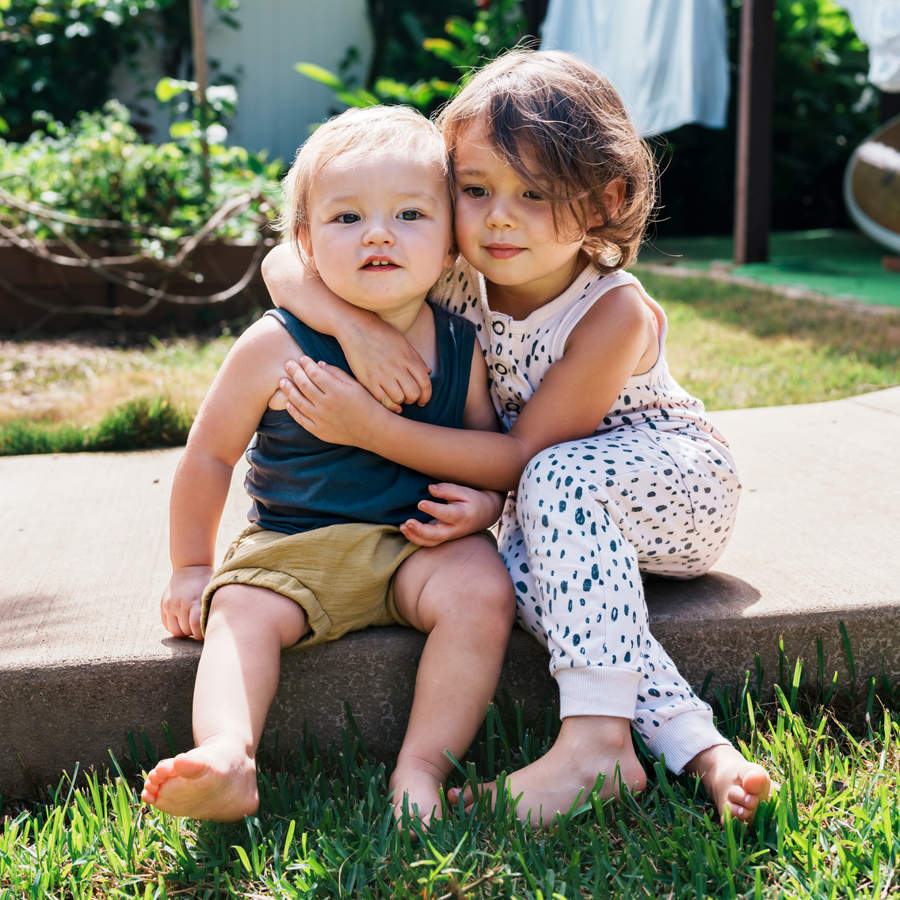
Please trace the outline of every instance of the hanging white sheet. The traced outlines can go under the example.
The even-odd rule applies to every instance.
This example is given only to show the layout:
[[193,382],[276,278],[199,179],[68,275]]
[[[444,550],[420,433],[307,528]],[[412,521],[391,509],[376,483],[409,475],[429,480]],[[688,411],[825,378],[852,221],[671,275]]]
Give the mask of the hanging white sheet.
[[847,10],[859,39],[869,47],[869,67],[868,80],[874,85],[885,92],[900,92],[900,2],[896,0],[838,0],[839,4]]
[[725,127],[729,88],[725,8],[722,0],[550,0],[541,33],[541,49],[560,49],[576,53],[599,69],[614,84],[641,135],[659,134],[693,121],[715,128]]

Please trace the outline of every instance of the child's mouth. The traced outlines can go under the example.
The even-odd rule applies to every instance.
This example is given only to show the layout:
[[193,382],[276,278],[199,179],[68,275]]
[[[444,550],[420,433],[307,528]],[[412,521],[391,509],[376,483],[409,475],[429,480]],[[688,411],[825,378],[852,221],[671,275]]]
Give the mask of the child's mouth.
[[497,259],[503,259],[512,258],[522,251],[523,248],[517,246],[501,244],[492,244],[485,247],[488,254]]
[[366,260],[362,267],[364,270],[375,271],[388,271],[401,268],[388,257],[371,257]]

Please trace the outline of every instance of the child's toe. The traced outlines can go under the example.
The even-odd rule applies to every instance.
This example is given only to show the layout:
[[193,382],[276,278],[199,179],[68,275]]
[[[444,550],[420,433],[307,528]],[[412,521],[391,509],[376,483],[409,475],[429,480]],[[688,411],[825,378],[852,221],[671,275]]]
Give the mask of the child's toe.
[[744,791],[759,799],[766,799],[768,795],[770,786],[770,778],[765,769],[758,765],[754,764],[742,775],[741,782]]

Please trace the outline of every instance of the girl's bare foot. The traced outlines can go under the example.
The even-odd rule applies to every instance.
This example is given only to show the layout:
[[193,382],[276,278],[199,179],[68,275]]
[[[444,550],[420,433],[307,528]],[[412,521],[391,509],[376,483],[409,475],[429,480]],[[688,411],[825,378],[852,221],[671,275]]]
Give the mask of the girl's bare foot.
[[398,760],[398,764],[391,776],[389,786],[395,817],[399,823],[402,818],[404,805],[411,817],[418,819],[426,828],[433,818],[441,818],[441,807],[440,792],[443,782],[443,778],[434,767]]
[[[588,800],[601,773],[605,777],[596,794],[601,799],[618,797],[623,786],[635,794],[646,787],[646,775],[634,751],[629,720],[620,718],[577,716],[564,719],[556,742],[543,757],[508,776],[504,787],[515,802],[518,818],[537,827],[550,825],[557,813],[567,813],[575,804]],[[466,810],[474,804],[474,795],[469,787],[461,793]],[[479,791],[496,795],[496,783],[481,785]],[[453,789],[448,794],[451,804],[459,803],[460,789]]]
[[684,769],[699,776],[708,794],[719,812],[720,820],[724,823],[726,808],[730,810],[732,817],[747,824],[753,821],[760,802],[769,799],[773,786],[769,775],[763,767],[744,758],[736,748],[727,743],[709,748],[693,758]]
[[233,822],[255,812],[259,805],[255,763],[247,754],[245,748],[223,738],[213,738],[190,751],[159,762],[146,777],[142,793],[142,800],[166,813],[222,822]]

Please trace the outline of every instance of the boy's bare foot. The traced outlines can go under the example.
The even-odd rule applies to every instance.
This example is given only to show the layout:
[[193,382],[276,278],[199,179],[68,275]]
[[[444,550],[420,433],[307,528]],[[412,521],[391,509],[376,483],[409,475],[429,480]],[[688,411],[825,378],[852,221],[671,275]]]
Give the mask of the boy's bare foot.
[[761,801],[769,799],[773,786],[769,775],[763,767],[744,758],[736,748],[729,744],[711,747],[694,757],[684,769],[689,772],[699,775],[708,795],[715,805],[724,824],[725,808],[730,809],[732,817],[747,824],[752,822]]
[[441,808],[440,791],[444,780],[428,766],[417,766],[408,762],[398,761],[398,765],[390,777],[389,786],[395,817],[399,823],[402,818],[404,804],[411,817],[418,819],[426,828],[433,818],[441,818]]
[[[508,776],[504,787],[512,798],[517,798],[516,809],[518,818],[537,827],[550,825],[557,813],[566,813],[576,804],[588,800],[600,774],[606,776],[596,795],[601,799],[619,796],[621,787],[625,786],[634,794],[646,787],[646,775],[635,753],[631,736],[630,723],[627,719],[578,716],[564,719],[557,739],[549,751],[541,758]],[[475,802],[471,789],[467,787],[462,795],[466,810]],[[453,789],[448,793],[451,804],[459,803],[460,789]],[[497,789],[494,782],[480,786],[480,790],[494,795]]]
[[213,738],[190,751],[159,762],[146,777],[141,797],[147,803],[167,813],[222,822],[233,822],[255,812],[259,805],[255,763],[247,755],[245,749],[223,738]]

